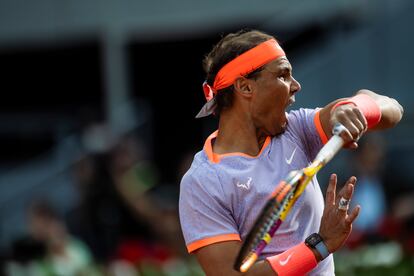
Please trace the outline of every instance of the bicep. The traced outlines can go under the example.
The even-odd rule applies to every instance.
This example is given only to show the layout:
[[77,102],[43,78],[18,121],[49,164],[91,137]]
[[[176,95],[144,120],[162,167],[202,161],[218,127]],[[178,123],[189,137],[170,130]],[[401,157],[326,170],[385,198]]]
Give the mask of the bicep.
[[241,273],[235,270],[234,270],[233,266],[236,258],[241,247],[242,243],[238,241],[226,241],[209,245],[201,248],[194,252],[197,258],[197,259],[207,276],[212,275],[224,276],[243,275],[255,275],[259,276],[264,275],[277,275],[266,261],[261,261],[254,264],[250,270],[246,273]]

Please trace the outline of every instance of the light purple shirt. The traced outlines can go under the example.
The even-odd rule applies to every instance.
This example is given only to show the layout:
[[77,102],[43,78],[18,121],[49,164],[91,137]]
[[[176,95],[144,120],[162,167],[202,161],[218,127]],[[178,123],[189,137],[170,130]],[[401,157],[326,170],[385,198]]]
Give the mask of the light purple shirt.
[[[254,157],[239,153],[219,155],[213,153],[211,143],[218,133],[213,133],[207,140],[203,150],[197,153],[190,168],[181,181],[179,209],[181,225],[188,251],[191,252],[206,245],[227,240],[244,240],[252,227],[268,198],[279,182],[285,178],[290,171],[305,168],[313,159],[322,146],[320,135],[314,121],[317,110],[311,109],[302,109],[289,112],[287,129],[283,134],[267,139],[259,155]],[[267,247],[263,251],[264,257],[281,253],[302,242],[311,234],[319,231],[320,222],[324,207],[324,199],[317,180],[316,176],[308,185],[303,193],[299,198]],[[334,275],[334,267],[332,255],[322,262],[308,275]]]

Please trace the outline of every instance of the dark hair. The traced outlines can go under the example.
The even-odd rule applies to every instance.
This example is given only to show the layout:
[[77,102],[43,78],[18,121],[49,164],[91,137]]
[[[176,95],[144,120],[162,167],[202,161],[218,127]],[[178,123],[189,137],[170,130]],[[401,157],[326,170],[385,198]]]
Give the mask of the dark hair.
[[[263,32],[255,30],[241,30],[235,33],[231,33],[222,38],[213,48],[203,61],[203,66],[206,73],[206,80],[208,84],[212,86],[215,78],[220,69],[226,64],[238,56],[263,42],[273,38],[275,38]],[[231,106],[233,99],[233,84],[232,86],[219,90],[215,98],[217,105],[215,112],[218,116],[222,110]],[[263,69],[259,68],[246,76],[246,78],[254,78]]]

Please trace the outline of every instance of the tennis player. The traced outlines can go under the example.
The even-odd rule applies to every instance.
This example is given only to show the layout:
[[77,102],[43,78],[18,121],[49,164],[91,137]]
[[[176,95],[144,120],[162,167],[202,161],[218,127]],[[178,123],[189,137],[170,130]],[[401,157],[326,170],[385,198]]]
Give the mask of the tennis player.
[[[244,240],[269,196],[277,185],[290,171],[304,168],[313,160],[319,150],[330,137],[333,125],[340,123],[348,129],[342,133],[348,148],[356,148],[359,137],[368,130],[391,128],[402,119],[403,109],[396,100],[365,90],[358,91],[355,96],[334,101],[322,108],[297,110],[287,113],[285,109],[295,101],[295,95],[302,87],[293,77],[291,64],[275,38],[260,31],[242,31],[224,36],[205,58],[206,82],[202,85],[207,102],[196,117],[207,116],[213,114],[219,118],[219,128],[207,138],[203,149],[195,155],[192,166],[182,179],[180,190],[180,220],[188,251],[195,254],[206,275],[239,275],[233,268],[233,264]],[[301,275],[308,273],[312,275],[334,275],[333,253],[342,245],[351,231],[352,223],[358,214],[359,207],[349,212],[348,206],[356,179],[351,177],[342,190],[335,196],[336,177],[332,176],[328,188],[325,209],[323,196],[316,177],[309,184],[263,253],[264,259],[258,262],[248,271],[248,275]]]

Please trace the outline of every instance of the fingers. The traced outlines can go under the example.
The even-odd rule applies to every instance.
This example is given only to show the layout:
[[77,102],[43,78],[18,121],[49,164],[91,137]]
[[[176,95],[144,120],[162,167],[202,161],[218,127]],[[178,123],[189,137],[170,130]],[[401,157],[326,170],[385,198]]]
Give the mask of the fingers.
[[355,113],[358,117],[359,122],[362,124],[362,132],[366,132],[368,128],[368,123],[365,117],[362,112],[358,107],[357,110],[356,109]]
[[[349,105],[344,105],[337,108],[333,111],[335,112],[333,121],[341,123],[348,130],[341,132],[341,137],[347,142],[357,141],[360,137],[367,129],[367,122],[365,118],[360,109],[355,106],[351,104],[347,104]],[[355,148],[355,145],[348,145],[352,148]]]
[[351,224],[353,223],[358,216],[361,208],[360,205],[357,205],[347,217],[345,220],[346,223],[350,225]]
[[325,201],[326,206],[330,206],[335,205],[336,194],[336,190],[337,178],[336,174],[331,174],[329,181],[329,184],[327,188],[326,197],[326,203]]
[[348,200],[351,200],[354,189],[354,185],[355,185],[357,180],[355,176],[351,176],[347,181],[338,194],[337,199],[338,202],[340,198],[343,197]]
[[357,142],[351,141],[353,142],[348,143],[350,144],[345,145],[346,148],[353,149],[357,149],[358,147],[358,146]]
[[346,112],[350,121],[352,122],[352,124],[355,128],[351,132],[353,136],[354,140],[358,140],[360,137],[365,131],[367,127],[367,122],[365,118],[359,108],[355,107],[351,108],[353,109],[347,109]]
[[345,199],[350,200],[352,199],[352,197],[354,190],[354,186],[356,179],[356,178],[351,179],[354,181],[350,182],[352,181],[348,181],[347,186],[345,190],[344,197]]
[[345,122],[343,124],[347,131],[343,131],[342,135],[341,136],[347,140],[344,141],[357,141],[360,137],[364,131],[365,127],[364,126],[359,120],[357,117],[352,117],[354,118],[350,118]]
[[349,142],[354,140],[352,134],[349,130],[349,124],[343,124],[346,129],[347,130],[342,131],[340,135],[344,141]]
[[336,205],[337,207],[337,211],[342,213],[342,214],[346,215],[348,210],[350,201],[352,198],[355,182],[356,184],[356,177],[352,176],[348,180],[342,188],[340,192],[338,193]]
[[346,122],[345,125],[344,125],[350,134],[351,136],[351,140],[355,140],[354,141],[358,139],[360,132],[360,131],[357,125],[353,121],[351,117],[351,121]]

